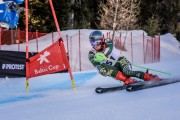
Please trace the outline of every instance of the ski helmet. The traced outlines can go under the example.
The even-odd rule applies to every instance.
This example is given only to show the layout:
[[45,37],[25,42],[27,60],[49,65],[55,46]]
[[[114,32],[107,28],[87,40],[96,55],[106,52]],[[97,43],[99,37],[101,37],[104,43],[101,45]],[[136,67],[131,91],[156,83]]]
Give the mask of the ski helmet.
[[94,46],[103,42],[104,41],[102,32],[97,30],[92,32],[91,33],[89,37],[89,41],[90,39],[91,46]]

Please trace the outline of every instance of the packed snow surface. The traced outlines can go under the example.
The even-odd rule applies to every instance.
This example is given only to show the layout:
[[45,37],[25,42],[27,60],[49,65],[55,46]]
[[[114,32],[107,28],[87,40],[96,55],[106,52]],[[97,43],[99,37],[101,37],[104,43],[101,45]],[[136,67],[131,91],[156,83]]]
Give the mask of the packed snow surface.
[[[103,94],[96,94],[94,90],[97,87],[106,87],[117,86],[123,84],[111,78],[99,75],[97,71],[95,69],[91,70],[78,72],[73,72],[73,75],[77,89],[77,91],[73,91],[69,74],[67,73],[59,73],[41,76],[29,79],[30,88],[28,93],[26,93],[25,88],[25,78],[0,78],[0,119],[3,120],[179,120],[180,118],[180,103],[179,105],[180,97],[180,83],[177,83],[164,86],[147,89],[134,92],[128,92],[124,90]],[[170,73],[172,74],[171,76],[153,71],[148,71],[161,77],[180,78],[180,53],[179,44],[175,38],[170,34],[165,35],[161,36],[161,61],[157,63],[147,64],[140,64],[142,66]],[[47,39],[48,35],[47,35],[45,40],[42,42],[45,46],[50,43]],[[73,30],[69,31],[63,31],[63,33],[73,34]],[[140,70],[145,71],[144,69],[133,67],[134,70]],[[88,33],[92,30],[84,30]],[[33,44],[33,39],[29,44]],[[138,31],[133,31],[134,33],[138,33]],[[3,48],[7,47],[6,45],[1,47]],[[83,58],[87,60],[86,56]]]

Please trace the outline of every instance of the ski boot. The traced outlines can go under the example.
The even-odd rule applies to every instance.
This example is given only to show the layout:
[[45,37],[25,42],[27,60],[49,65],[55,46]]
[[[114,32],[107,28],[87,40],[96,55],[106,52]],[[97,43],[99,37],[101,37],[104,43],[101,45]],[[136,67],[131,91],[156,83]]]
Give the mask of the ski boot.
[[131,78],[126,76],[123,74],[121,74],[123,73],[119,71],[116,76],[116,79],[124,82],[125,85],[136,83],[137,81]]
[[144,77],[144,81],[149,81],[153,80],[154,81],[158,81],[163,80],[156,75],[151,74],[147,73],[145,73]]

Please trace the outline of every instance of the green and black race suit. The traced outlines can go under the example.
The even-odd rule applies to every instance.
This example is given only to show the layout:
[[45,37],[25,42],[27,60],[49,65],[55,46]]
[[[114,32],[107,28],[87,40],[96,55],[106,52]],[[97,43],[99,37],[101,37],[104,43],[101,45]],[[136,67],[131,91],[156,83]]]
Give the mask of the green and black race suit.
[[[118,50],[114,47],[113,42],[111,39],[105,39],[105,47],[103,51],[96,51],[93,47],[89,52],[89,53],[88,57],[90,61],[99,71],[101,73],[100,70],[104,69],[106,71],[106,75],[104,72],[102,75],[106,76],[110,76],[115,78],[118,72],[120,71],[125,75],[131,77],[137,77],[141,79],[145,78],[144,77],[144,72],[138,71],[132,71],[131,69],[131,65],[129,61],[123,56],[121,56],[119,50]],[[97,52],[101,52],[108,58],[113,60],[117,60],[116,61],[104,60],[102,62],[98,62],[94,61],[94,56]],[[117,61],[119,62],[116,62]]]

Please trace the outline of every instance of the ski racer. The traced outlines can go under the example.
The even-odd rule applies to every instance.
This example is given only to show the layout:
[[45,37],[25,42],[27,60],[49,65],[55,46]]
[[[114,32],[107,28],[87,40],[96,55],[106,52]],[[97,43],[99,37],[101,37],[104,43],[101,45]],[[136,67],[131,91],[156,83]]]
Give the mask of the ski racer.
[[[120,56],[119,53],[119,51],[114,47],[113,42],[110,38],[105,39],[101,31],[97,30],[96,30],[92,32],[91,33],[89,36],[89,40],[92,47],[93,48],[89,51],[88,58],[95,68],[96,67],[100,74],[106,77],[107,76],[114,78],[117,80],[124,82],[125,85],[131,84],[136,82],[138,82],[130,77],[136,77],[146,81],[154,80],[154,79],[158,80],[159,78],[158,76],[147,73],[140,71],[133,71],[131,68],[131,64],[124,56]],[[97,57],[101,57],[97,55],[99,54],[97,53],[102,53],[104,56],[108,58],[109,59],[103,59],[99,61]]]

